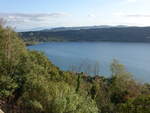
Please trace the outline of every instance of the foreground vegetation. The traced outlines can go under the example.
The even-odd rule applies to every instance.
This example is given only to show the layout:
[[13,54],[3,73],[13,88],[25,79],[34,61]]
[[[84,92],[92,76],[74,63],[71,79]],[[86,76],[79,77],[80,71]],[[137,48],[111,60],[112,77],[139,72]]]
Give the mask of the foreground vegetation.
[[17,34],[10,29],[0,26],[0,108],[6,113],[150,113],[150,84],[141,84],[136,81],[132,78],[131,74],[126,71],[123,65],[118,62],[119,61],[114,60],[111,65],[112,77],[108,78],[97,76],[92,77],[87,75],[84,73],[80,73],[65,71],[61,70],[50,62],[46,56],[41,53],[34,51],[30,51],[26,49],[25,45],[22,40],[18,38]]

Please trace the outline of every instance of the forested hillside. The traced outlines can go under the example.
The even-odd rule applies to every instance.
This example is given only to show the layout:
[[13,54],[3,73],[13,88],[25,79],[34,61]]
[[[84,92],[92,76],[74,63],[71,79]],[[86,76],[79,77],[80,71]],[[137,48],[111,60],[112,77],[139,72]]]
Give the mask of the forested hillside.
[[112,27],[108,28],[98,28],[84,29],[68,30],[70,29],[64,30],[46,30],[38,31],[24,32],[20,33],[24,40],[29,41],[43,42],[56,41],[104,41],[121,42],[150,42],[150,27]]
[[96,75],[92,77],[82,72],[75,72],[63,71],[51,63],[48,58],[41,53],[34,51],[30,51],[26,48],[24,43],[12,29],[0,26],[0,108],[6,113],[150,113],[150,84],[141,84],[134,80],[131,74],[126,71],[123,65],[118,62],[119,61],[114,60],[110,66],[111,72],[112,70],[112,75],[108,78]]

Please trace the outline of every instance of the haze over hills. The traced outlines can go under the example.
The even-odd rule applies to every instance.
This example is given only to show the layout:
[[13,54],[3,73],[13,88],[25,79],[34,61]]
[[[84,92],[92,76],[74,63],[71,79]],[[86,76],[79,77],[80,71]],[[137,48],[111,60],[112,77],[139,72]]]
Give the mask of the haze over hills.
[[[73,27],[58,27],[50,29],[46,29],[44,30],[55,31],[62,31],[73,30],[77,30],[90,29],[104,28],[110,28],[114,26],[104,25],[100,25],[102,26],[87,26]],[[118,27],[120,26],[116,26],[114,27]]]
[[63,27],[65,26],[59,27],[40,27],[29,29],[28,29],[21,31],[17,31],[19,32],[23,32],[38,31],[59,31],[74,30],[89,29],[104,28],[108,28],[117,27],[115,28],[129,27],[126,25],[119,25],[115,26],[109,25],[102,25],[96,26],[97,25],[93,26],[84,26],[70,27]]
[[121,26],[94,26],[76,27],[62,27],[47,29],[40,30],[36,31],[20,32],[20,33],[24,40],[29,41],[47,42],[54,41],[104,41],[123,42],[150,42],[150,27],[137,27],[133,26],[129,27],[130,26],[125,26],[119,25]]

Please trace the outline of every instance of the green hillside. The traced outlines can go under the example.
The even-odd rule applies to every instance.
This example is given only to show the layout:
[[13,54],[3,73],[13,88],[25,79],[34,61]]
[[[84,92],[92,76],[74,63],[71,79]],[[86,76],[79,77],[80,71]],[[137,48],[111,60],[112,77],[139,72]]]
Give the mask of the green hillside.
[[108,28],[98,28],[74,30],[68,30],[70,29],[64,30],[48,30],[34,31],[24,32],[20,33],[24,40],[29,41],[47,42],[54,41],[104,41],[121,42],[150,42],[150,27],[112,27]]
[[52,63],[45,55],[36,51],[30,51],[26,48],[24,43],[13,30],[0,26],[0,108],[6,113],[150,113],[150,84],[141,84],[136,81],[132,78],[131,74],[126,71],[123,65],[118,62],[119,61],[114,60],[110,66],[112,72],[112,76],[108,78],[96,75],[92,77],[83,72],[79,73],[75,72],[63,71],[54,65]]

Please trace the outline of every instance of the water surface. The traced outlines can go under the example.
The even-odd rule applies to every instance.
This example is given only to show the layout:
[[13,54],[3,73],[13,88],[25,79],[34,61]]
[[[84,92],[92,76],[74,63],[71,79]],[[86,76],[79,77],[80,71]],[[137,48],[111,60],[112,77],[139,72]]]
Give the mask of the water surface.
[[108,76],[110,76],[110,64],[114,58],[115,59],[116,59],[126,66],[127,70],[133,74],[136,79],[142,82],[150,82],[150,43],[122,43],[116,42],[118,43],[110,42],[52,42],[50,43],[46,43],[30,46],[29,49],[34,50],[36,50],[44,52],[54,64],[61,68],[61,69],[66,70],[70,69],[70,65],[79,65],[84,62],[90,62],[88,63],[97,62],[97,60],[100,64],[100,71],[101,75]]

